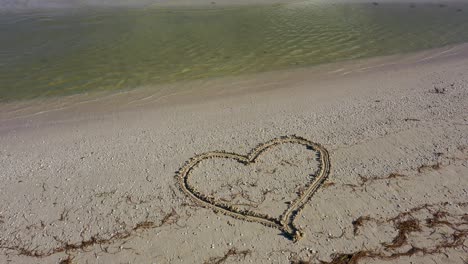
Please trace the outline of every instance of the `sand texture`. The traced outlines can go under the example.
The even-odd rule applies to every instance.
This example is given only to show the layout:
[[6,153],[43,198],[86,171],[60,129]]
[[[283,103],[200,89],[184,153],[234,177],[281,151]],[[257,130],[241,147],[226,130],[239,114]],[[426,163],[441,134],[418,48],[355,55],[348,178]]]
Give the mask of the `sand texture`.
[[468,45],[462,45],[413,54],[348,62],[312,68],[179,84],[188,89],[172,94],[149,94],[146,89],[79,102],[74,97],[30,103],[22,102],[0,105],[0,263],[461,263],[468,261]]

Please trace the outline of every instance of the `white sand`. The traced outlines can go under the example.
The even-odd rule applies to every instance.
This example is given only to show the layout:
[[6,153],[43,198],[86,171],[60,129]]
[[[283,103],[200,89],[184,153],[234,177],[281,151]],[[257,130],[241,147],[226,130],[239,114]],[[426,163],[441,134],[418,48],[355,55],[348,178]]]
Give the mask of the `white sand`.
[[[226,257],[225,263],[285,263],[306,260],[317,264],[319,260],[330,261],[337,254],[365,251],[362,263],[462,263],[467,259],[468,211],[468,44],[420,53],[327,65],[314,68],[178,84],[182,89],[193,88],[171,96],[167,90],[177,86],[161,87],[155,95],[144,89],[84,102],[81,96],[50,100],[41,104],[20,103],[0,105],[0,263],[56,263],[67,258],[77,263],[214,263],[235,247],[238,253]],[[245,154],[258,144],[280,136],[295,134],[321,144],[330,152],[332,170],[328,179],[307,204],[295,223],[303,228],[305,237],[295,243],[280,235],[279,230],[225,216],[197,206],[180,191],[175,179],[176,171],[195,154],[216,150]],[[264,162],[251,169],[230,161],[211,160],[197,167],[194,176],[201,189],[226,198],[242,189],[266,213],[277,214],[304,180],[308,165],[312,174],[317,164],[301,156],[302,150],[286,146],[264,154]],[[262,195],[269,185],[272,191],[262,204]],[[224,182],[234,185],[231,190]]]

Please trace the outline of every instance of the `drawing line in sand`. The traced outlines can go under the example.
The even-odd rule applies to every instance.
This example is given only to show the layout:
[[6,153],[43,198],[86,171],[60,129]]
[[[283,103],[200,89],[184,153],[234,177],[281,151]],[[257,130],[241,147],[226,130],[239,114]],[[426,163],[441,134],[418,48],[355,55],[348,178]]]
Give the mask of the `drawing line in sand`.
[[[221,151],[214,151],[194,156],[178,171],[177,178],[182,191],[199,205],[238,219],[262,224],[266,226],[279,229],[287,237],[295,242],[302,238],[304,234],[294,223],[295,218],[299,215],[304,206],[322,184],[328,176],[330,172],[330,163],[328,151],[321,145],[300,137],[292,135],[279,137],[259,145],[246,155],[243,155]],[[319,167],[314,176],[306,185],[305,191],[299,193],[297,198],[291,202],[289,206],[279,218],[275,218],[268,215],[240,208],[225,202],[220,201],[197,190],[189,181],[192,172],[201,161],[214,158],[223,159],[231,159],[245,165],[253,164],[262,153],[277,145],[285,144],[289,143],[303,145],[316,152]]]

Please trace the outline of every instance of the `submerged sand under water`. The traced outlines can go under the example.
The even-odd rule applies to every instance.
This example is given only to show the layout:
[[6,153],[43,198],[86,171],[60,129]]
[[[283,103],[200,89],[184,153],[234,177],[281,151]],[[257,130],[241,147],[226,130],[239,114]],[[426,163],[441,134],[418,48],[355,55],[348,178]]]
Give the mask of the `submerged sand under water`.
[[401,53],[459,43],[468,41],[468,4],[402,3],[342,3],[330,4],[307,1],[270,5],[248,6],[233,6],[217,5],[193,7],[182,7],[114,8],[106,7],[27,10],[1,13],[0,28],[2,35],[0,46],[0,102],[87,92],[121,90],[186,80],[201,79],[292,68],[366,57]]

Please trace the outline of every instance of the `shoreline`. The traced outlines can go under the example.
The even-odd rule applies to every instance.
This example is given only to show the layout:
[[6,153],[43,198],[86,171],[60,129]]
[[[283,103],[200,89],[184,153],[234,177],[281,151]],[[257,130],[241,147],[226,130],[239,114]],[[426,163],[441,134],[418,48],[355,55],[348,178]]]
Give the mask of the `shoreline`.
[[[4,103],[39,98],[57,100],[58,96],[75,95],[79,98],[81,93],[99,94],[111,93],[144,86],[161,87],[172,85],[177,89],[175,82],[232,76],[250,78],[247,74],[318,65],[335,61],[397,54],[466,42],[468,36],[461,26],[467,22],[463,12],[459,12],[455,4],[442,9],[437,5],[423,5],[415,9],[404,3],[383,8],[376,8],[373,4],[361,5],[317,5],[306,2],[302,5],[271,6],[271,7],[220,9],[215,12],[199,12],[137,9],[120,9],[108,12],[97,8],[67,16],[60,11],[55,14],[34,14],[22,16],[5,16],[4,21],[9,29],[16,20],[21,31],[9,30],[10,41],[5,42],[5,56],[7,64],[3,65],[0,73],[6,80],[0,95]],[[33,33],[35,28],[46,35],[53,32],[55,23],[65,25],[49,38],[48,44],[41,45],[39,38],[33,38],[29,44],[15,44],[15,39],[21,38],[21,34]],[[106,25],[112,25],[112,17],[119,17],[119,30],[114,34],[107,34]],[[185,21],[185,17],[194,21],[194,28],[171,23],[172,19]],[[184,30],[193,30],[185,40],[178,41],[172,37],[183,34]],[[29,56],[14,56],[23,49],[27,49],[37,47]],[[166,45],[158,40],[158,36],[178,44],[162,49]],[[59,48],[62,38],[75,44],[70,48]],[[341,15],[351,9],[356,11],[349,21]],[[302,34],[293,27],[296,23],[305,25]],[[326,33],[328,27],[335,28],[341,35]],[[232,23],[238,20],[244,20],[253,27]],[[435,21],[430,23],[412,23],[413,19]],[[209,19],[215,19],[224,25],[213,26]],[[155,24],[160,24],[159,31],[148,30]],[[225,42],[226,48],[218,49],[218,42]],[[75,30],[84,32],[81,37],[73,35]],[[41,65],[41,72],[34,69],[35,62]],[[41,22],[43,16],[50,17],[45,25]],[[323,27],[316,26],[328,20],[329,26]],[[238,28],[242,28],[242,37],[236,37]],[[440,36],[433,41],[426,41],[432,35]],[[253,44],[250,49],[239,49],[234,46],[248,47]],[[82,19],[93,23],[79,24]],[[393,20],[393,14],[402,19]],[[283,19],[294,23],[281,23]],[[281,33],[293,32],[291,36]],[[353,30],[354,23],[360,26]],[[134,54],[130,53],[134,49],[139,50]],[[125,38],[126,33],[134,37]],[[264,34],[256,34],[256,29]],[[106,45],[114,47],[107,50]],[[340,39],[333,43],[334,38]]]
[[64,119],[70,112],[75,113],[82,111],[86,113],[108,113],[123,111],[131,111],[141,107],[156,108],[167,107],[173,105],[181,105],[219,99],[252,94],[277,90],[282,88],[287,89],[298,86],[299,82],[314,81],[324,81],[345,76],[379,71],[391,68],[400,68],[417,66],[421,64],[449,59],[462,59],[468,55],[468,42],[439,48],[408,53],[374,57],[355,60],[350,60],[304,67],[234,76],[219,77],[206,79],[185,81],[146,87],[142,87],[121,91],[82,93],[73,95],[33,99],[10,102],[0,103],[0,131],[4,130],[2,126],[11,121],[33,119],[37,116],[41,119],[43,115],[54,114],[62,115]]

